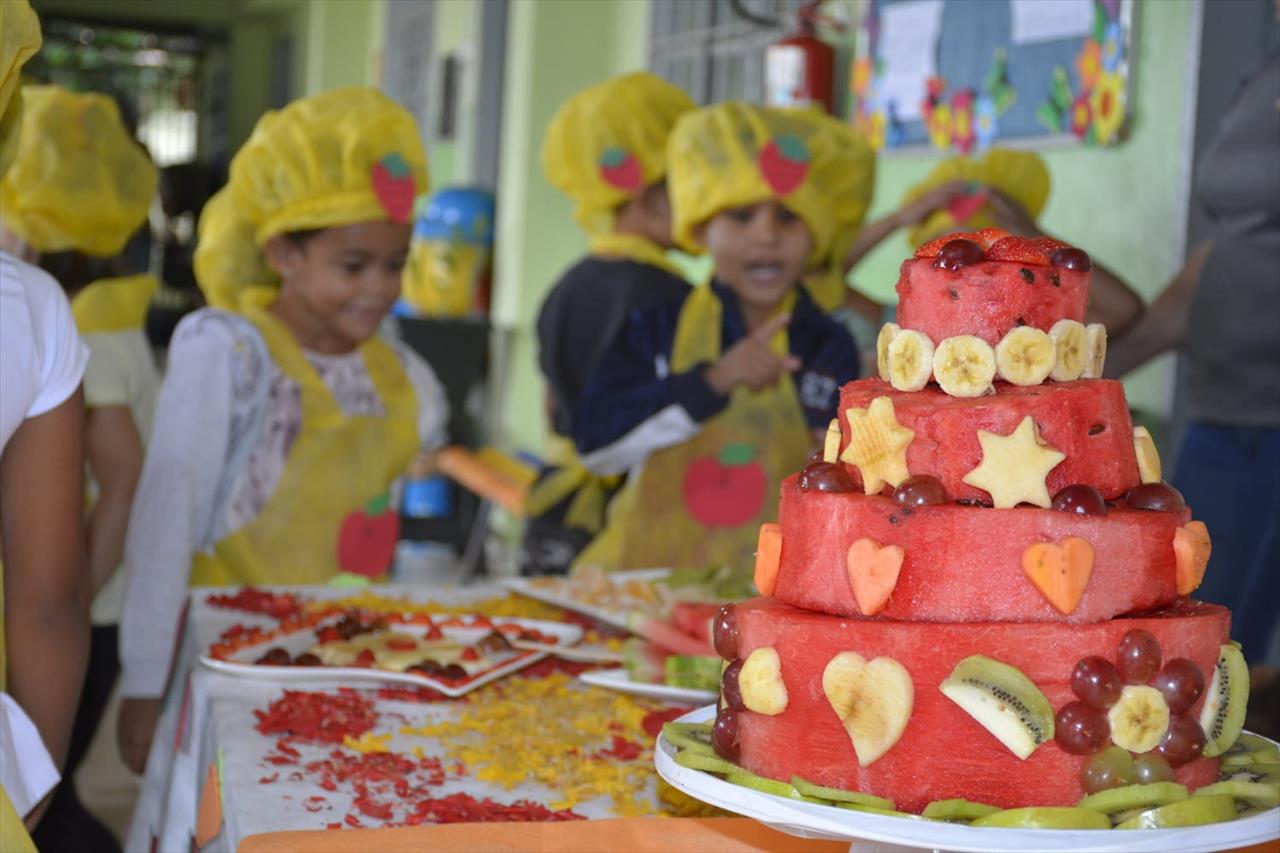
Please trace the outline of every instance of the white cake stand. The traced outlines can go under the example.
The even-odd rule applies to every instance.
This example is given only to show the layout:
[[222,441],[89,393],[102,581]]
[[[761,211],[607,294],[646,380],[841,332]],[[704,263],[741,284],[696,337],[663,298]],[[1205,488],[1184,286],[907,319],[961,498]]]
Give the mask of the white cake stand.
[[[1143,830],[1040,830],[989,828],[871,814],[787,799],[729,783],[712,774],[675,764],[675,747],[660,735],[655,750],[656,769],[663,779],[690,796],[723,809],[758,820],[774,829],[797,836],[851,841],[851,853],[918,853],[922,850],[995,853],[1092,853],[1111,850],[1123,853],[1172,853],[1176,851],[1220,851],[1257,844],[1280,838],[1280,808],[1229,822],[1177,829]],[[701,723],[714,719],[714,704],[686,713],[678,722]]]

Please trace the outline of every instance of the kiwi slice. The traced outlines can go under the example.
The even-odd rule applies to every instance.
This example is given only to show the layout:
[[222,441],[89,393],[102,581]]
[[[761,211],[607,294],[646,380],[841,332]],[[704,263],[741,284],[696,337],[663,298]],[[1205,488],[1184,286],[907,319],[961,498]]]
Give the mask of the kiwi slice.
[[1076,807],[1026,807],[1008,810],[998,811],[974,820],[970,825],[976,827],[1024,828],[1041,829],[1110,829],[1112,825],[1110,819],[1105,815],[1095,810]]
[[669,722],[663,725],[662,732],[663,736],[676,747],[682,750],[686,749],[708,755],[715,755],[711,740],[711,726],[707,724],[681,723]]
[[1229,795],[1213,795],[1197,796],[1145,811],[1118,824],[1116,829],[1153,829],[1182,827],[1234,820],[1238,815],[1234,799]]
[[850,791],[818,785],[795,775],[791,779],[791,785],[802,795],[829,801],[859,804],[877,808],[891,810],[895,809],[894,801],[855,791]]
[[1085,797],[1078,802],[1077,806],[1109,814],[1132,810],[1145,810],[1185,799],[1190,795],[1185,785],[1167,781],[1153,783],[1128,785],[1101,791]]
[[1053,739],[1055,733],[1053,708],[1041,690],[1021,671],[1000,661],[980,655],[974,655],[960,661],[939,687],[942,693],[962,708],[1019,758],[1025,760],[1041,744]]
[[1236,768],[1242,768],[1262,764],[1275,764],[1280,758],[1273,749],[1248,749],[1240,751],[1224,753],[1221,757],[1220,767],[1225,770]]
[[1197,790],[1193,796],[1228,795],[1252,805],[1267,808],[1273,808],[1280,805],[1280,784],[1234,780],[1232,781],[1222,781],[1205,786]]
[[764,777],[742,770],[735,766],[732,772],[727,773],[726,780],[732,783],[777,796],[795,800],[826,805],[831,805],[827,801],[803,795],[793,786],[789,783]]
[[1280,785],[1280,764],[1270,763],[1248,765],[1243,767],[1230,767],[1222,768],[1219,781],[1239,781],[1269,784],[1273,786]]
[[919,820],[925,819],[920,815],[913,814],[892,809],[887,809],[856,803],[843,802],[834,804],[838,808],[865,813]]
[[1242,732],[1234,744],[1228,749],[1224,751],[1223,755],[1231,755],[1239,753],[1269,753],[1272,757],[1258,763],[1280,763],[1280,749],[1268,739],[1249,732]]
[[923,817],[944,821],[961,821],[968,822],[1001,811],[999,807],[981,803],[970,802],[961,798],[956,798],[930,802],[922,812]]
[[1231,643],[1220,646],[1220,656],[1206,694],[1199,721],[1207,739],[1203,754],[1207,757],[1216,757],[1229,749],[1238,741],[1244,723],[1249,692],[1249,674],[1247,664],[1238,646]]
[[739,766],[713,755],[709,755],[686,749],[677,753],[674,760],[679,765],[693,769],[719,774],[730,774],[740,772]]

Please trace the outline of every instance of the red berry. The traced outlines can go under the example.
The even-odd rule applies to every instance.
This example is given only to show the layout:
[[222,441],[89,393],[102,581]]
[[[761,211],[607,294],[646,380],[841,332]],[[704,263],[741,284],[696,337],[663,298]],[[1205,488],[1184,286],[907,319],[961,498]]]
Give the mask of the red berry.
[[893,491],[893,499],[901,505],[914,507],[944,504],[949,500],[944,484],[937,478],[929,475],[916,475],[905,480]]
[[1176,768],[1193,760],[1202,754],[1206,741],[1204,733],[1198,721],[1188,714],[1175,714],[1171,716],[1168,728],[1156,750],[1172,766]]
[[954,271],[966,266],[975,265],[986,260],[987,256],[982,247],[971,240],[965,239],[954,239],[942,245],[934,265],[940,268]]
[[1071,676],[1071,686],[1074,693],[1083,701],[1099,709],[1109,708],[1119,699],[1123,686],[1120,674],[1114,665],[1104,658],[1095,655],[1085,657],[1078,662]]
[[1186,506],[1184,498],[1178,490],[1167,484],[1162,483],[1145,483],[1135,487],[1129,492],[1125,499],[1127,505],[1131,508],[1151,511],[1174,512],[1183,510]]
[[798,480],[798,486],[801,491],[846,492],[854,492],[854,483],[841,464],[820,461],[810,464],[801,471]]
[[1066,487],[1055,495],[1052,502],[1052,509],[1077,514],[1103,516],[1107,515],[1107,508],[1106,501],[1098,490],[1086,484],[1075,484]]
[[1055,250],[1050,255],[1050,263],[1055,266],[1070,270],[1087,271],[1091,269],[1091,259],[1087,253],[1077,248],[1068,247]]
[[968,232],[954,232],[925,243],[918,247],[915,253],[915,258],[934,258],[938,257],[943,247],[954,240],[966,240],[972,242],[980,248],[990,245],[979,235],[983,232],[976,234]]
[[736,607],[732,604],[726,604],[718,610],[713,623],[713,644],[717,653],[722,659],[731,660],[737,657],[739,638],[738,633]]
[[1083,701],[1075,701],[1063,706],[1055,716],[1055,740],[1064,751],[1074,754],[1083,755],[1095,753],[1102,749],[1110,739],[1109,723],[1106,714],[1101,710]]
[[1158,671],[1161,664],[1161,653],[1158,642],[1150,632],[1140,629],[1134,629],[1127,632],[1120,641],[1117,653],[1117,668],[1121,676],[1127,684],[1147,684]]
[[722,757],[730,761],[738,760],[740,750],[737,712],[731,709],[725,708],[719,711],[713,724],[711,738],[713,748]]
[[1168,661],[1156,676],[1153,685],[1164,697],[1171,712],[1178,713],[1186,711],[1192,707],[1203,693],[1205,685],[1204,675],[1198,665],[1186,658],[1176,658]]
[[740,687],[739,677],[743,664],[742,659],[737,659],[728,665],[722,674],[721,687],[721,695],[728,707],[736,711],[745,709]]

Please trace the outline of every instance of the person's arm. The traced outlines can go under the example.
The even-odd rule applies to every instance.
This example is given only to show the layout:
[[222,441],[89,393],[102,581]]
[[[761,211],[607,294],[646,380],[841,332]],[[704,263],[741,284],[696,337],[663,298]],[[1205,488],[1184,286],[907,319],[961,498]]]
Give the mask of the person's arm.
[[[1091,257],[1092,266],[1091,275],[1090,300],[1086,310],[1086,322],[1103,324],[1111,336],[1120,336],[1135,324],[1144,311],[1142,299],[1114,272]],[[990,206],[997,225],[1013,234],[1026,237],[1054,237],[1043,230],[1022,206],[999,190],[988,188]]]
[[86,449],[89,468],[98,487],[98,496],[86,522],[90,576],[94,594],[104,586],[121,564],[133,497],[141,472],[144,454],[141,440],[128,406],[95,406],[87,410]]
[[862,229],[844,260],[844,269],[846,273],[885,239],[899,229],[913,225],[948,203],[952,197],[967,192],[970,185],[966,181],[956,180],[935,187],[896,211],[869,224]]
[[82,538],[84,405],[79,391],[57,407],[21,422],[0,457],[0,527],[4,580],[4,620],[9,692],[35,724],[56,765],[63,766],[87,662],[90,631],[89,613],[90,591]]
[[1185,341],[1191,303],[1205,263],[1212,249],[1212,243],[1204,243],[1193,252],[1182,269],[1178,272],[1146,311],[1141,320],[1125,334],[1110,341],[1103,375],[1118,379],[1161,353],[1180,346]]

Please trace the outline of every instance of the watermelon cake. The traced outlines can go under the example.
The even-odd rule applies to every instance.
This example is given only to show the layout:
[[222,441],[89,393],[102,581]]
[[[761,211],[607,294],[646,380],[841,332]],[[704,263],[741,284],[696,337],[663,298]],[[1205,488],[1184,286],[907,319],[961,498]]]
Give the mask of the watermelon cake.
[[1101,379],[1106,331],[1083,324],[1091,264],[1087,253],[1054,240],[1020,238],[989,229],[951,235],[923,246],[901,267],[898,324],[887,324],[877,341],[879,376],[846,385],[822,455],[782,484],[779,521],[762,526],[755,572],[761,597],[722,609],[713,622],[713,642],[724,663],[719,710],[703,744],[685,731],[689,765],[788,796],[993,825],[1106,827],[1184,825],[1277,805],[1276,753],[1269,747],[1243,750],[1239,741],[1248,693],[1248,671],[1224,608],[1194,601],[1212,547],[1208,532],[1176,490],[1162,482],[1158,455],[1147,431],[1133,428],[1120,383]]

